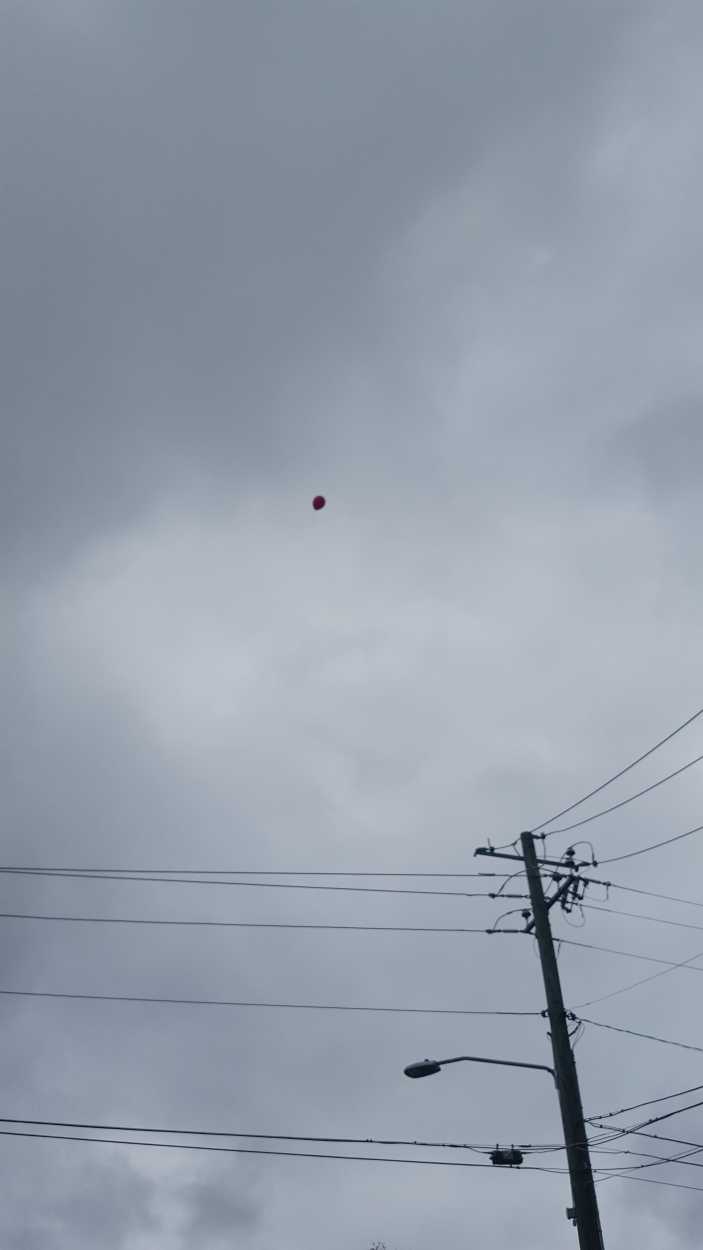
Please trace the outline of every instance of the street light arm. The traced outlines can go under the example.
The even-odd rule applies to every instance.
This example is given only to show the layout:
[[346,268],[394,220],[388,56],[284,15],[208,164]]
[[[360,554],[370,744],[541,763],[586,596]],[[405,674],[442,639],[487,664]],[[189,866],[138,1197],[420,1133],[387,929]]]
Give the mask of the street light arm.
[[441,1066],[462,1061],[485,1063],[495,1065],[517,1067],[548,1072],[554,1080],[556,1086],[556,1076],[554,1070],[550,1066],[519,1061],[508,1061],[499,1059],[466,1055],[436,1061]]

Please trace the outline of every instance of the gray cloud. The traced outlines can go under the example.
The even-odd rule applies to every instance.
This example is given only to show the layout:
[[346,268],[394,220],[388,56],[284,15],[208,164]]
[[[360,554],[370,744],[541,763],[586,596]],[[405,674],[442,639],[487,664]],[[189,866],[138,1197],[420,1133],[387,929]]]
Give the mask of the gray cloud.
[[700,396],[692,395],[677,399],[641,417],[619,433],[614,446],[616,461],[633,484],[643,490],[648,500],[656,507],[674,506],[687,502],[692,493],[698,491],[703,465],[703,401]]
[[224,1174],[215,1181],[194,1182],[186,1189],[186,1199],[189,1209],[185,1244],[193,1244],[192,1239],[196,1238],[198,1246],[215,1247],[222,1245],[231,1245],[233,1238],[243,1230],[249,1230],[256,1222],[258,1214],[257,1205],[251,1198],[231,1192],[231,1176]]
[[[476,870],[475,845],[508,838],[583,793],[693,710],[699,645],[700,225],[698,5],[566,4],[440,5],[318,3],[193,6],[25,1],[0,15],[4,281],[0,310],[3,404],[0,678],[6,712],[1,763],[6,863],[295,869]],[[5,1115],[284,1134],[558,1143],[558,1110],[542,1080],[458,1069],[433,1082],[407,1083],[401,1067],[422,1054],[475,1052],[545,1061],[549,1049],[542,1019],[289,1012],[4,998],[0,1050]],[[213,1155],[4,1140],[3,1244],[173,1249],[237,1242],[245,1250],[362,1250],[380,1238],[395,1250],[458,1249],[468,1236],[549,1250],[564,1239],[565,1175]],[[460,935],[105,927],[4,920],[0,988],[274,1001],[540,1010],[538,961],[527,939]],[[0,910],[139,917],[487,927],[499,913],[492,900],[0,878]],[[577,1048],[587,1111],[601,1111],[697,1082],[697,1056],[590,1028]],[[642,1250],[691,1250],[697,1197],[614,1180],[600,1187],[609,1241],[636,1236]],[[700,779],[693,769],[679,783],[580,831],[603,859],[700,823]],[[697,1043],[696,973],[677,973],[587,1009],[594,1018]],[[671,960],[691,957],[698,934],[590,911],[584,934],[555,919],[560,936]],[[569,1006],[601,998],[653,966],[564,944],[560,958]],[[612,868],[622,884],[700,898],[701,849],[695,841]],[[614,801],[701,751],[694,729],[611,792]],[[322,489],[329,508],[314,516],[308,501]]]
[[[14,1145],[9,1163],[14,1173],[16,1184],[8,1196],[3,1215],[3,1241],[14,1250],[34,1250],[48,1244],[90,1247],[98,1242],[109,1250],[120,1250],[134,1243],[134,1236],[153,1235],[158,1225],[153,1212],[153,1186],[117,1153],[109,1162],[86,1159],[79,1173],[75,1171],[66,1158],[62,1162],[60,1150],[48,1143],[21,1142]],[[24,1153],[28,1162],[44,1159],[48,1165],[41,1184],[37,1184],[37,1172],[33,1169],[17,1185],[17,1174],[13,1164],[18,1153]],[[2,1154],[10,1156],[6,1147]]]
[[[597,108],[597,92],[625,25],[627,6],[537,5],[463,9],[448,1],[430,15],[388,4],[370,12],[343,4],[308,4],[305,16],[263,3],[232,14],[220,8],[195,23],[187,5],[120,7],[90,39],[40,19],[36,8],[5,13],[3,108],[15,120],[3,153],[6,187],[6,299],[3,325],[5,405],[13,420],[6,452],[3,527],[25,562],[118,521],[192,475],[237,496],[266,478],[297,475],[306,459],[330,455],[330,440],[347,440],[335,421],[286,407],[284,379],[307,363],[358,353],[382,256],[428,202],[501,159],[501,196],[519,200],[522,219],[535,215],[542,235],[553,195],[545,196],[548,166],[559,160],[562,201],[574,149]],[[382,450],[399,451],[395,413],[371,417]],[[431,441],[419,418],[403,431],[404,454],[423,455]],[[519,153],[517,119],[533,138]],[[354,441],[372,415],[356,412]]]

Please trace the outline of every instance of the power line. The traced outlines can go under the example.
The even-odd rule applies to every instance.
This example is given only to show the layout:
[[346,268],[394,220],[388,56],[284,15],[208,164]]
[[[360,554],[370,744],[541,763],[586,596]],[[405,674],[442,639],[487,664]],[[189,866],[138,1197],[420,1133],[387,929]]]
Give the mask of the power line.
[[532,828],[531,832],[534,834],[545,828],[549,824],[567,814],[601,792],[611,784],[629,772],[699,718],[703,713],[703,706],[681,724],[637,758],[614,774],[601,784],[571,804]]
[[[703,1106],[703,1099],[679,1108],[670,1110],[662,1113],[624,1129],[620,1130],[622,1134],[630,1134],[637,1130],[648,1128],[657,1123],[659,1123],[688,1111],[698,1109]],[[601,1124],[596,1127],[604,1127]]]
[[[128,1139],[0,1129],[0,1136],[118,1145],[138,1147],[223,1153],[346,1161],[403,1164],[439,1167],[493,1169],[493,1165],[463,1160],[442,1160],[385,1156],[356,1155],[240,1147],[222,1146],[189,1143],[158,1142]],[[523,1165],[517,1170],[542,1172],[563,1175],[566,1169],[536,1165]]]
[[689,1156],[700,1152],[694,1149],[689,1149],[672,1156],[661,1156],[647,1152],[632,1150],[624,1150],[620,1153],[653,1160],[652,1162],[623,1166],[622,1164],[615,1167],[602,1167],[598,1171],[611,1173],[614,1178],[621,1178],[635,1171],[649,1169],[675,1163],[684,1166],[689,1166],[699,1168],[703,1167],[703,1163],[691,1160]]
[[73,1122],[15,1117],[0,1117],[0,1124],[77,1129],[87,1132],[136,1133],[151,1135],[235,1139],[243,1139],[341,1145],[375,1145],[393,1147],[407,1146],[431,1149],[463,1150],[484,1153],[492,1147],[465,1143],[366,1137],[316,1136],[310,1135],[191,1129],[178,1129],[102,1123]]
[[580,1021],[584,1024],[650,1041],[703,1054],[703,1047],[672,1040],[610,1024],[593,1020],[585,1017],[576,1017],[573,1012],[569,1012],[570,1018]]
[[612,882],[594,882],[597,884],[603,884],[621,891],[658,899],[665,901],[669,901],[698,908],[703,908],[703,902],[683,898],[646,890],[626,886]]
[[0,913],[0,919],[117,925],[233,928],[238,929],[352,931],[461,934],[523,933],[522,929],[506,929],[428,926],[400,926],[388,925],[305,923],[301,922],[255,922],[145,918],[136,918],[23,913]]
[[[626,1170],[631,1171],[674,1163],[678,1163],[686,1166],[703,1167],[700,1161],[693,1162],[688,1158],[692,1154],[698,1154],[703,1152],[703,1145],[695,1143],[678,1142],[689,1147],[686,1151],[680,1152],[675,1156],[643,1156],[654,1159],[652,1163],[637,1165]],[[655,1124],[688,1111],[700,1108],[703,1104],[703,1099],[683,1107],[666,1112],[630,1127],[622,1130],[623,1135],[636,1135],[658,1139],[658,1135],[641,1131]],[[593,1119],[590,1122],[601,1128],[606,1127]],[[616,1171],[616,1169],[605,1168],[601,1171]],[[639,1154],[640,1152],[629,1152],[625,1153]],[[619,1168],[616,1173],[620,1174]],[[668,1139],[674,1141],[678,1139]]]
[[673,1144],[685,1145],[703,1151],[703,1143],[692,1142],[685,1139],[680,1139],[661,1134],[648,1132],[636,1129],[631,1129],[631,1135]]
[[539,1017],[541,1013],[537,1011],[502,1011],[456,1008],[427,1008],[334,1004],[322,1004],[210,999],[194,999],[173,997],[42,991],[0,989],[0,996],[42,999],[119,1002],[195,1006],[205,1006],[258,1009],[301,1010],[376,1013],[475,1016]]
[[[565,833],[581,827],[617,810],[627,805],[637,799],[651,792],[662,785],[680,775],[698,763],[703,759],[703,753],[671,773],[620,801],[585,818],[566,826],[549,830],[544,833],[545,838],[554,834]],[[616,862],[614,860],[601,862]]]
[[47,868],[40,865],[0,865],[0,872],[53,872],[113,874],[134,874],[190,876],[275,877],[392,878],[435,878],[460,879],[504,876],[508,874],[490,872],[415,872],[316,870],[232,870],[199,868],[195,869],[112,867],[87,867],[63,866]]
[[[143,1141],[130,1139],[47,1133],[0,1129],[0,1136],[59,1141],[65,1141],[160,1149],[168,1149],[292,1158],[325,1159],[348,1162],[368,1162],[440,1167],[483,1169],[495,1170],[493,1165],[463,1160],[441,1160],[384,1156],[337,1154],[326,1152],[309,1152],[240,1147],[217,1146],[182,1143]],[[631,1176],[627,1172],[610,1174],[615,1178],[703,1192],[703,1187]],[[566,1175],[566,1169],[532,1164],[524,1164],[510,1171],[527,1172],[537,1172],[556,1175]],[[596,1168],[596,1172],[603,1173],[606,1169]]]
[[640,913],[633,913],[621,909],[606,907],[594,904],[582,903],[579,905],[586,910],[595,911],[620,917],[632,918],[688,930],[703,931],[703,925],[699,925],[685,922],[679,922],[668,919]]
[[[12,1117],[0,1117],[0,1124],[42,1127],[79,1129],[86,1132],[139,1133],[148,1135],[258,1140],[341,1145],[375,1145],[391,1147],[410,1146],[426,1149],[463,1150],[480,1153],[487,1153],[494,1148],[491,1144],[431,1141],[424,1140],[364,1137],[318,1136],[310,1135],[191,1129],[178,1129],[104,1123],[80,1122]],[[517,1143],[517,1147],[526,1152],[545,1153],[565,1150],[565,1146],[557,1144],[538,1145],[530,1143]],[[607,1130],[603,1135],[591,1140],[601,1143],[616,1140],[624,1134],[626,1130]],[[597,1146],[598,1152],[615,1154],[630,1153],[619,1150],[608,1150]]]
[[[685,960],[677,962],[657,972],[628,984],[601,996],[576,1005],[576,1010],[598,1004],[666,975],[678,968],[688,967],[695,960],[703,956],[703,952],[698,952]],[[696,967],[690,970],[697,971]]]
[[[425,895],[462,898],[491,897],[491,893],[407,888],[326,885],[318,884],[239,881],[189,877],[135,875],[124,873],[118,874],[88,871],[66,871],[58,869],[0,867],[0,874],[58,879],[126,881],[154,883],[223,886],[251,888],[343,892],[408,895]],[[507,874],[494,874],[501,877]],[[525,895],[514,895],[521,898]]]
[[[639,894],[645,899],[659,899],[666,903],[679,903],[690,908],[703,908],[703,903],[698,899],[683,899],[677,894],[660,894],[658,890],[639,890],[633,885],[623,885],[616,881],[601,881],[593,876],[582,876],[583,885],[603,885],[606,890],[620,890],[624,894]],[[685,838],[686,834],[679,834],[679,838]],[[638,850],[634,854],[640,854]]]
[[[638,1176],[633,1176],[625,1172],[614,1172],[604,1177],[605,1180],[610,1179],[619,1179],[685,1190],[690,1190],[699,1192],[703,1192],[703,1187],[678,1182],[662,1181],[651,1178],[645,1178]],[[603,1172],[603,1169],[594,1169],[599,1173]]]
[[[696,1102],[670,1111],[649,1119],[631,1127],[628,1131],[631,1136],[635,1134],[639,1135],[640,1131],[650,1128],[653,1125],[689,1111],[699,1109],[703,1104],[703,1099]],[[697,1153],[698,1149],[703,1150],[703,1146],[697,1148],[690,1153]],[[703,1163],[696,1165],[703,1167]]]
[[630,1105],[613,1111],[592,1116],[585,1117],[588,1123],[610,1119],[615,1117],[641,1108],[687,1095],[691,1093],[703,1090],[703,1085],[699,1085],[691,1087],[662,1096],[646,1100],[637,1104]]
[[689,830],[681,834],[645,847],[639,849],[629,853],[599,861],[603,865],[615,862],[621,862],[657,849],[663,848],[700,832],[703,830],[703,824]]
[[[703,956],[702,952],[681,963],[660,958],[616,949],[565,938],[559,936],[556,940],[561,944],[634,959],[635,960],[664,965],[669,971],[679,967],[688,966],[692,960]],[[703,968],[694,968],[690,971],[703,973]]]

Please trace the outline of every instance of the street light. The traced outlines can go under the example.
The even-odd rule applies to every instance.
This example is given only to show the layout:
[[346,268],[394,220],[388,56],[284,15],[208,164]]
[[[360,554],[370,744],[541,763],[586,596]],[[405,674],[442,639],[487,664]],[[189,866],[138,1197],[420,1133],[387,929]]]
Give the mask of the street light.
[[544,1071],[549,1073],[557,1084],[554,1070],[546,1065],[536,1064],[520,1061],[508,1061],[485,1057],[464,1055],[440,1060],[433,1060],[427,1059],[410,1064],[404,1070],[405,1075],[413,1079],[417,1079],[438,1073],[445,1065],[461,1062],[473,1062],[504,1066],[509,1066]]

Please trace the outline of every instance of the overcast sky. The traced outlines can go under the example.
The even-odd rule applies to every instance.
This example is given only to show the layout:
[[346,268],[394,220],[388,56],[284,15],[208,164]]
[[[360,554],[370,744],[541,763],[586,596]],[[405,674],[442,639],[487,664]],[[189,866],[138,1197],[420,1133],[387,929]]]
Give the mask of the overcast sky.
[[[475,872],[474,847],[507,840],[579,797],[699,707],[703,424],[702,11],[696,0],[373,0],[0,0],[2,527],[0,658],[4,864],[162,869]],[[5,997],[1,1004],[0,1065],[4,1117],[318,1136],[557,1144],[561,1134],[555,1093],[543,1074],[462,1066],[416,1085],[401,1075],[410,1059],[467,1052],[550,1063],[543,1019],[319,1012]],[[366,1250],[378,1238],[392,1250],[552,1250],[575,1243],[566,1175],[214,1154],[4,1138],[0,1240],[5,1250]],[[91,926],[2,918],[0,989],[432,1008],[541,1011],[545,996],[531,939],[466,934]],[[2,911],[95,916],[486,928],[510,905],[479,899],[4,876],[0,881]],[[576,1050],[587,1115],[703,1083],[702,1055],[587,1026]],[[616,1179],[598,1185],[607,1246],[691,1250],[700,1243],[703,1193]],[[594,1020],[703,1046],[697,974],[683,969],[584,1010]],[[701,771],[697,769],[583,831],[604,860],[701,823]],[[703,952],[703,934],[589,910],[580,933],[555,916],[555,931],[572,939],[675,961]],[[696,838],[600,871],[625,885],[703,900],[703,846]],[[662,967],[563,945],[560,960],[568,1006],[581,1005]],[[703,752],[702,720],[582,811],[589,815]],[[702,912],[613,890],[609,905],[697,925]],[[638,1175],[703,1187],[703,1171],[678,1164]],[[661,1131],[703,1142],[703,1114],[691,1111]],[[416,881],[417,888],[485,889],[488,882]],[[436,1151],[368,1150],[436,1160]],[[630,1148],[665,1152],[659,1144],[630,1138]],[[598,1154],[600,1166],[643,1161]],[[562,1168],[559,1152],[532,1161]]]

